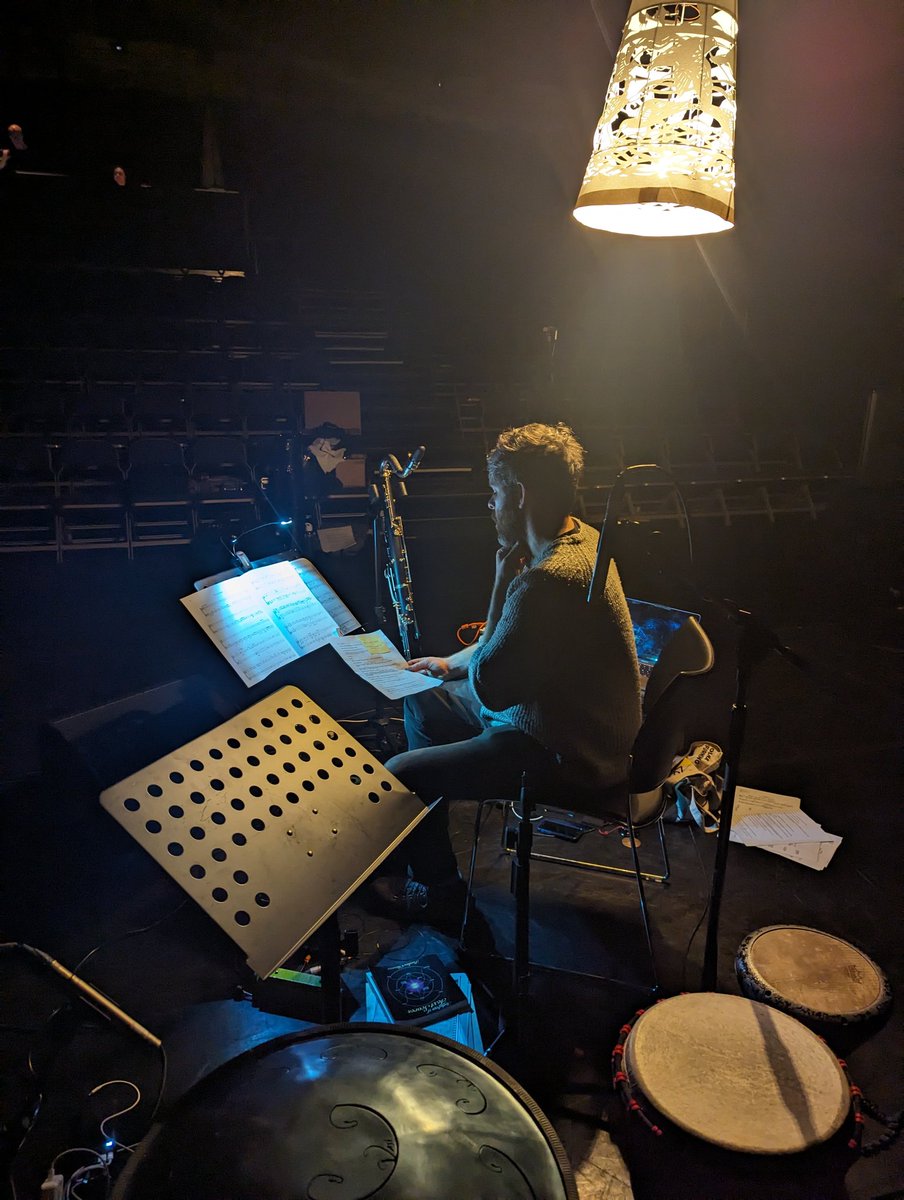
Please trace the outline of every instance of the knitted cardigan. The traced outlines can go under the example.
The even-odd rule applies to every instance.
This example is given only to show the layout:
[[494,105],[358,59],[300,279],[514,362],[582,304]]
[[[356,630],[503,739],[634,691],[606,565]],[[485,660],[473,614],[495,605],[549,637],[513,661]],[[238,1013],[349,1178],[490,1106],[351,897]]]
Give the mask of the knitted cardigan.
[[573,782],[589,786],[606,786],[624,778],[628,755],[641,723],[640,682],[632,625],[615,563],[610,568],[603,600],[588,606],[586,598],[599,540],[595,530],[575,518],[577,528],[555,539],[544,553],[509,584],[500,618],[492,636],[478,644],[469,666],[470,681],[482,706],[485,723],[514,725],[558,756]]

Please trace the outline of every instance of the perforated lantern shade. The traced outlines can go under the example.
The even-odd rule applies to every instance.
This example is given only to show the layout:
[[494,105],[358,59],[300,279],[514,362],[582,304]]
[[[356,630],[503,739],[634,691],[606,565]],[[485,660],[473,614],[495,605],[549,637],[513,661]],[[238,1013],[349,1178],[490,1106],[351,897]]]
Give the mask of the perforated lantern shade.
[[734,172],[733,149],[736,112],[736,70],[737,2],[652,4],[633,0],[615,61],[604,108],[595,132],[592,152],[573,215],[591,228],[645,236],[699,235],[728,229],[734,224]]

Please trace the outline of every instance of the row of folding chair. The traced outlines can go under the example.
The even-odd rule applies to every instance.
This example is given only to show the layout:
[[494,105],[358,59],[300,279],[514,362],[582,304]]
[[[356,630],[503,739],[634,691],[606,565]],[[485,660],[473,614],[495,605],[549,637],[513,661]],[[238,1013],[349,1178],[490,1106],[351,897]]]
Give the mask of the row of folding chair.
[[[814,519],[826,506],[832,482],[830,478],[799,478],[771,478],[767,480],[686,481],[680,484],[681,499],[675,489],[667,485],[634,485],[627,488],[623,501],[622,515],[640,523],[714,520],[728,527],[742,518],[766,518],[771,524],[781,517],[799,515]],[[599,525],[606,511],[610,491],[608,487],[589,485],[580,490],[578,500],[581,515],[591,523]]]
[[227,433],[296,432],[304,426],[304,391],[317,390],[316,382],[297,388],[265,386],[198,386],[188,388],[180,384],[148,384],[141,386],[100,382],[89,388],[72,383],[18,389],[0,385],[0,432],[11,434],[102,434],[218,432]]
[[38,439],[0,439],[0,549],[54,548],[61,550],[90,546],[133,547],[137,543],[166,544],[188,540],[200,526],[240,523],[268,508],[262,490],[262,479],[280,466],[285,444],[273,437],[252,443],[238,438],[209,437],[187,444],[168,438],[139,438],[123,444],[111,439],[68,439],[55,446]]
[[192,378],[212,368],[233,375],[247,362],[257,371],[263,363],[273,372],[288,372],[297,360],[309,362],[343,346],[385,352],[390,337],[386,330],[340,331],[301,330],[293,326],[280,331],[280,336],[263,337],[248,324],[222,325],[207,323],[188,324],[178,329],[178,336],[167,336],[144,329],[132,336],[106,339],[96,342],[78,340],[75,334],[35,344],[27,337],[15,338],[6,330],[0,332],[0,375],[63,376],[94,375],[137,379],[154,372],[157,363],[175,364],[180,377]]
[[658,428],[591,430],[581,435],[588,452],[591,482],[605,482],[609,474],[637,464],[656,464],[679,478],[695,477],[729,479],[793,476],[808,474],[836,474],[844,470],[844,463],[836,447],[811,436],[805,439],[792,430],[745,430],[732,426],[709,428],[687,426],[667,431]]
[[54,443],[40,438],[0,438],[0,487],[7,491],[11,489],[107,480],[115,482],[145,474],[150,478],[155,474],[194,478],[231,475],[252,482],[261,475],[285,466],[289,451],[288,441],[273,433],[247,438],[214,435],[186,440],[163,437],[137,437],[128,441],[109,438],[66,438]]
[[78,385],[87,389],[103,383],[130,385],[173,383],[188,387],[195,385],[292,385],[315,379],[331,362],[328,347],[316,346],[279,354],[254,351],[232,351],[212,350],[181,353],[157,349],[129,351],[99,350],[88,352],[62,352],[0,351],[0,380],[12,386]]

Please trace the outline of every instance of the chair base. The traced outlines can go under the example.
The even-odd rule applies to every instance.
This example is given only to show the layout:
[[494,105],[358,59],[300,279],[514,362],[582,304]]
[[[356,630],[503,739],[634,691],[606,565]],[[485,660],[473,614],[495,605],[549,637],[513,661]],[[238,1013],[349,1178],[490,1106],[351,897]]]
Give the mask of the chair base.
[[[522,779],[519,801],[520,811],[514,855],[512,887],[515,897],[515,923],[514,956],[512,963],[513,992],[508,1015],[502,1026],[514,1026],[517,1037],[529,998],[530,977],[533,970],[542,969],[578,977],[594,978],[603,981],[605,977],[544,967],[531,962],[529,948],[530,863],[534,859],[569,863],[573,861],[533,852],[533,804],[526,775]],[[660,990],[644,889],[644,874],[640,869],[634,825],[631,819],[630,806],[626,822],[633,861],[633,871],[623,873],[634,875],[638,890],[643,928],[652,969],[652,984],[648,991],[654,995]],[[468,954],[467,930],[471,908],[475,868],[484,808],[491,803],[509,803],[493,799],[481,801],[478,805],[467,883],[465,907],[459,939],[459,949]],[[667,879],[668,863],[660,821],[661,847],[665,857],[665,870]],[[601,864],[581,864],[587,869],[601,869]]]
[[[573,867],[597,873],[636,877],[635,869],[598,863],[568,856],[551,854],[532,849],[531,854],[532,860]],[[670,881],[670,867],[662,817],[653,822],[657,830],[662,868],[661,872],[651,871],[640,871],[640,877],[645,881],[666,884]],[[504,816],[501,834],[501,847],[504,852],[514,856],[517,850],[507,843],[506,833],[513,827],[508,824],[508,816],[507,811]],[[509,802],[502,800],[487,800],[484,804],[496,804],[507,807]]]

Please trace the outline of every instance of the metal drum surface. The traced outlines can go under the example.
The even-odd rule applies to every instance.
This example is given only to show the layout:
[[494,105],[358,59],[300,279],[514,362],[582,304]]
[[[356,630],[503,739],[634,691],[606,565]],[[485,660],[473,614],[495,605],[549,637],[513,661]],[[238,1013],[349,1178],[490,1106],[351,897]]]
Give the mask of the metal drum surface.
[[578,1200],[573,1173],[555,1131],[535,1103],[512,1078],[475,1052],[428,1031],[359,1023],[321,1027],[273,1040],[228,1062],[190,1090],[152,1130],[117,1183],[117,1200],[447,1200]]
[[836,1047],[848,1051],[878,1028],[890,1010],[892,998],[887,977],[868,956],[847,941],[819,930],[797,925],[773,925],[756,930],[745,938],[738,949],[735,966],[740,988],[746,996],[778,1008],[808,1025]]

